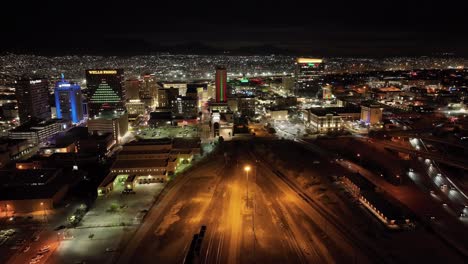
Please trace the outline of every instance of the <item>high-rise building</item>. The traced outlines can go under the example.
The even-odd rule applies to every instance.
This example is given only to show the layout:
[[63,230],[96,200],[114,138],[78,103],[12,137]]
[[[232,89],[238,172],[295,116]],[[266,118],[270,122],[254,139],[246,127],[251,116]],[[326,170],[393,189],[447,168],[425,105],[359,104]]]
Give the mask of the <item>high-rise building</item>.
[[21,78],[16,81],[16,91],[15,91],[18,104],[18,113],[20,120],[22,124],[36,118],[37,119],[47,120],[51,118],[51,114],[49,102],[48,82],[47,79],[41,78]]
[[169,82],[163,82],[162,85],[163,88],[174,88],[178,89],[179,93],[179,95],[184,96],[186,96],[187,86],[188,86],[187,82],[183,81],[173,81]]
[[226,102],[227,100],[227,71],[225,67],[217,67],[216,70],[216,77],[215,81],[216,89],[216,102]]
[[142,76],[142,79],[140,87],[140,99],[144,102],[146,106],[151,107],[157,106],[156,105],[158,101],[158,89],[162,88],[158,85],[158,84],[154,75],[155,74],[146,74]]
[[137,79],[127,79],[129,80],[125,80],[125,88],[128,101],[129,100],[136,100],[140,99],[140,81]]
[[83,102],[81,89],[79,85],[64,80],[62,75],[62,81],[57,82],[54,90],[55,98],[56,110],[56,114],[57,118],[62,119],[69,120],[76,124],[83,120],[83,107],[82,102]]
[[184,96],[179,96],[171,102],[173,116],[174,115],[177,117],[181,117],[189,119],[192,118],[196,118],[198,113],[197,99],[195,98]]
[[128,101],[126,105],[127,109],[128,115],[144,115],[145,113],[145,105],[141,100],[137,99],[132,99]]
[[295,65],[296,67],[295,72],[296,84],[295,86],[296,90],[296,94],[301,93],[311,95],[316,95],[321,88],[321,82],[320,78],[324,71],[325,66],[322,59],[308,58],[297,58]]
[[166,89],[158,89],[158,108],[171,108],[171,102],[176,99],[179,95],[179,90],[176,88],[168,88]]
[[123,69],[92,69],[90,70],[86,70],[86,75],[87,87],[89,91],[88,96],[88,116],[93,117],[104,111],[121,111],[125,110],[125,103],[127,98],[125,89],[123,88],[124,74]]

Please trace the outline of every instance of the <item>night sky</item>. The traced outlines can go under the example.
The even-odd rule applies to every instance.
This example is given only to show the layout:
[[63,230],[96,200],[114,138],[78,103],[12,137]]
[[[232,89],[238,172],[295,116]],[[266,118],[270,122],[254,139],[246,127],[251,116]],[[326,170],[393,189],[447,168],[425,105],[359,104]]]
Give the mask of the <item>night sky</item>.
[[462,1],[437,1],[436,5],[428,1],[326,1],[253,1],[228,1],[224,0],[214,1],[137,1],[85,1],[39,1],[2,4],[0,50],[5,51],[52,54],[97,54],[134,55],[162,51],[200,53],[217,53],[230,50],[231,54],[276,53],[324,56],[381,56],[432,55],[440,53],[454,53],[460,56],[468,56],[468,21]]

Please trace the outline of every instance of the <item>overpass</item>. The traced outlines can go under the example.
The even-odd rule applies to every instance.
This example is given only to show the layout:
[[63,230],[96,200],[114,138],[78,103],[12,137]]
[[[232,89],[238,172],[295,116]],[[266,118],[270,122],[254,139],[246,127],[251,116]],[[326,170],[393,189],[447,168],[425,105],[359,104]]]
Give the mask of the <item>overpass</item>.
[[383,145],[387,149],[409,154],[415,156],[421,157],[429,159],[451,166],[463,169],[468,171],[468,163],[466,159],[451,156],[443,155],[425,151],[417,150],[397,144],[384,141],[379,141],[378,143]]
[[468,149],[468,144],[464,144],[463,142],[459,142],[454,140],[450,140],[442,139],[429,135],[424,135],[425,133],[429,133],[433,130],[431,129],[412,129],[408,130],[401,130],[383,131],[379,131],[375,133],[375,136],[387,135],[385,136],[389,137],[393,137],[412,138],[418,138],[422,140],[438,143],[444,144],[460,148],[467,149]]
[[415,135],[400,135],[397,137],[406,138],[417,138],[426,141],[443,144],[460,148],[467,149],[468,151],[468,144],[464,144],[463,142],[457,142],[453,140],[446,140],[431,136]]

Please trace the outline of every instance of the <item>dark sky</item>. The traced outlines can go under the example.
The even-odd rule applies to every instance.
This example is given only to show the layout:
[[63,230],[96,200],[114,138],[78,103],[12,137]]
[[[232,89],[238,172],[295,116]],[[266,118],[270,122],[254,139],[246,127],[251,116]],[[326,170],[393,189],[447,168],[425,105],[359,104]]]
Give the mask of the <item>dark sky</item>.
[[305,55],[328,56],[384,56],[407,55],[432,55],[438,53],[451,52],[461,56],[468,56],[468,15],[462,1],[423,1],[419,0],[393,1],[357,1],[315,0],[301,1],[287,0],[279,1],[229,0],[210,1],[196,0],[188,1],[177,0],[163,1],[158,0],[148,1],[100,1],[39,1],[29,2],[15,0],[16,3],[2,3],[0,51],[37,52],[52,54],[77,53],[137,54],[159,51],[197,51],[205,53],[229,50],[236,52],[291,52]]

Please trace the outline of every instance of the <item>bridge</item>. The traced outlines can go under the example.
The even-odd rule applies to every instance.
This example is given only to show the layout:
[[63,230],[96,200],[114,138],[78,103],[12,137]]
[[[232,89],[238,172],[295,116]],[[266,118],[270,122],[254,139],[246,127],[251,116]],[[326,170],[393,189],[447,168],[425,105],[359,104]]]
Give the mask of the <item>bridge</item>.
[[380,131],[375,134],[378,135],[385,135],[388,137],[414,138],[417,138],[422,140],[427,141],[443,144],[456,147],[461,148],[468,150],[468,144],[459,141],[446,139],[442,139],[429,135],[424,135],[429,132],[431,131],[427,129],[412,129],[410,130],[404,130],[384,131]]

